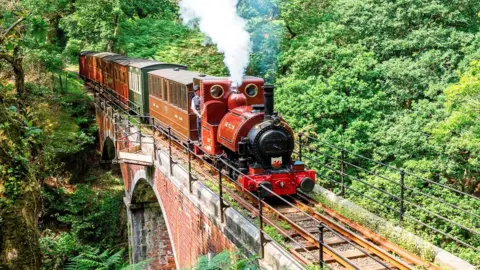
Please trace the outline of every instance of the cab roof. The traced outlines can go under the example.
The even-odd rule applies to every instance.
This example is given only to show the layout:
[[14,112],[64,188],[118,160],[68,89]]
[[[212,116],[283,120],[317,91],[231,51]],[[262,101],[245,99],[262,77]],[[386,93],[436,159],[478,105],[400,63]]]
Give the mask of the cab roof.
[[141,59],[137,59],[131,58],[130,61],[129,66],[132,67],[141,69],[152,66],[163,65],[178,66],[179,68],[186,69],[187,67],[183,65],[171,64],[172,63],[159,62],[151,60]]
[[94,54],[98,52],[95,51],[83,51],[78,54],[81,56],[89,55]]
[[119,54],[108,52],[104,52],[100,53],[97,53],[93,55],[94,57],[99,58],[104,58],[108,56],[118,55]]
[[202,74],[198,72],[179,69],[174,68],[176,69],[167,69],[157,70],[149,72],[149,74],[155,75],[166,79],[180,83],[184,85],[188,85],[193,84],[194,78],[200,78],[203,80],[211,79],[214,80],[219,80],[223,78],[221,77],[216,77]]

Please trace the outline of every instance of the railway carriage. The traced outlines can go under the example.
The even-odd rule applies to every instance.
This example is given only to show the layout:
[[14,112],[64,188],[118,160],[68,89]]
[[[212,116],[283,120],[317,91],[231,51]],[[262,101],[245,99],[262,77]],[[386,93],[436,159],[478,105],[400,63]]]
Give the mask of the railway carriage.
[[94,80],[93,73],[93,55],[96,53],[94,52],[89,52],[91,53],[87,53],[84,55],[85,59],[85,63],[84,68],[85,66],[84,74],[85,72],[85,77],[90,80]]
[[128,66],[130,62],[130,58],[122,55],[112,54],[102,57],[100,61],[103,73],[102,78],[102,82],[94,81],[100,83],[101,86],[113,93],[116,97],[118,102],[124,109],[128,109]]
[[155,123],[165,127],[170,126],[174,135],[186,142],[189,139],[193,141],[197,141],[198,137],[196,122],[196,117],[190,109],[191,99],[194,95],[193,90],[193,81],[194,77],[199,75],[199,73],[176,68],[174,69],[166,69],[153,71],[148,73],[149,97],[150,116],[156,120]]
[[149,111],[149,95],[150,85],[148,79],[148,72],[156,70],[166,69],[171,68],[186,69],[186,66],[167,63],[163,63],[149,60],[137,59],[131,59],[129,66],[128,82],[129,86],[129,104],[130,110],[134,111],[137,114],[143,116],[148,116],[150,112]]
[[92,56],[92,60],[94,64],[93,71],[94,76],[93,74],[94,81],[100,85],[104,85],[104,77],[105,61],[103,61],[104,58],[110,56],[116,55],[118,54],[106,52],[108,53],[101,53],[93,54]]
[[84,51],[79,54],[79,73],[81,77],[86,78],[87,78],[88,74],[88,70],[86,56],[92,54],[97,53],[94,51]]

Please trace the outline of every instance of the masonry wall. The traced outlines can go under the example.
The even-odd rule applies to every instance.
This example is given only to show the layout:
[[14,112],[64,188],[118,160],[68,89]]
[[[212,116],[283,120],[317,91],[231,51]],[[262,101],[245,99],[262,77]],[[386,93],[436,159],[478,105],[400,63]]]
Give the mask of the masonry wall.
[[129,240],[130,240],[132,263],[142,262],[148,259],[151,259],[150,268],[153,269],[176,269],[175,261],[173,253],[173,248],[168,233],[167,227],[160,206],[157,204],[150,203],[145,205],[131,205],[129,211],[130,224],[131,228]]
[[[139,178],[138,171],[147,173],[139,179],[149,178],[145,180],[150,182],[159,199],[161,212],[157,212],[157,215],[163,215],[166,222],[165,228],[161,228],[157,223],[155,228],[151,228],[154,232],[148,233],[154,237],[154,238],[161,234],[160,238],[168,236],[172,244],[177,269],[182,268],[189,268],[193,266],[200,255],[211,253],[218,253],[224,250],[234,248],[232,242],[227,239],[223,232],[204,215],[201,209],[197,208],[180,190],[176,188],[163,172],[157,169],[149,173],[151,169],[141,166],[129,164],[121,164],[122,171],[125,187],[128,187],[128,196],[131,196],[136,182]],[[161,244],[145,246],[143,252],[149,254],[148,258],[155,258],[151,265],[152,269],[158,269],[165,261],[156,259],[164,253]],[[144,212],[137,214],[133,214],[134,223],[140,223],[146,216]],[[142,235],[142,232],[135,231],[133,237],[138,239],[133,241],[146,241],[141,239],[149,235]],[[140,228],[145,228],[145,225],[136,224]]]

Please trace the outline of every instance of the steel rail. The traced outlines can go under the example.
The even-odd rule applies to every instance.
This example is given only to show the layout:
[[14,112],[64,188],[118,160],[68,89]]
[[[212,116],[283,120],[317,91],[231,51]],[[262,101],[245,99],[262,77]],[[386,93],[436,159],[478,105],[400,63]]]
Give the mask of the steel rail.
[[[351,228],[365,236],[367,240],[371,240],[380,245],[384,249],[391,252],[399,255],[404,260],[412,264],[417,265],[421,267],[427,267],[432,270],[440,269],[440,268],[428,262],[426,262],[416,255],[403,249],[397,245],[392,243],[386,239],[366,228],[362,226],[357,223],[346,218],[332,209],[320,203],[302,192],[298,192],[297,195],[298,197],[314,207],[319,207],[329,216],[338,221],[347,225]],[[316,215],[324,216],[317,211],[310,207],[311,211],[316,212],[315,216]],[[373,248],[377,248],[372,242]],[[366,242],[370,243],[369,241]]]

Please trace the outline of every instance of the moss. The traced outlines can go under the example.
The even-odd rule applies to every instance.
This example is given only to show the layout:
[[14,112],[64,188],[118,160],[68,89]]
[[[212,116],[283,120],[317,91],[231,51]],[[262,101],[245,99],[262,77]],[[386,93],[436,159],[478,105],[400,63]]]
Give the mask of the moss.
[[0,209],[1,222],[0,225],[0,269],[39,269],[41,261],[41,254],[38,242],[39,235],[37,229],[37,224],[36,220],[39,214],[40,209],[38,206],[38,192],[31,191],[27,196],[22,196],[18,198],[13,205]]

